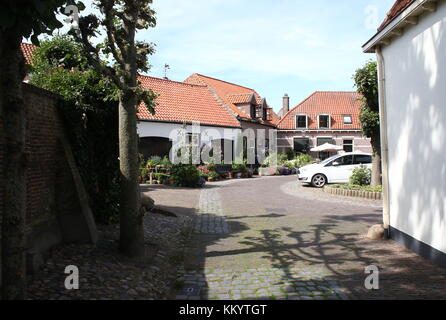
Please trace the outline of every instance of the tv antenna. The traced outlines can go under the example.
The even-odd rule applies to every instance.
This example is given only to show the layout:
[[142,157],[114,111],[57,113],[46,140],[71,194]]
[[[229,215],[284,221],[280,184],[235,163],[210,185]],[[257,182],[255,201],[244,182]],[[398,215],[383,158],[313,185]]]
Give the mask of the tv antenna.
[[169,69],[170,71],[170,65],[166,64],[164,66],[164,79],[166,79],[167,81],[168,77],[167,75],[168,71]]

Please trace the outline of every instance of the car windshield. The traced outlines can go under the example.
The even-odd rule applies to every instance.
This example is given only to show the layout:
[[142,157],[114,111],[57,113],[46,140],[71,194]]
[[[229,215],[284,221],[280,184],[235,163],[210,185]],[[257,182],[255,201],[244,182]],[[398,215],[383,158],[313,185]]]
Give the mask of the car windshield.
[[339,155],[334,155],[336,156],[333,156],[319,163],[321,165],[325,165],[329,163],[339,157]]

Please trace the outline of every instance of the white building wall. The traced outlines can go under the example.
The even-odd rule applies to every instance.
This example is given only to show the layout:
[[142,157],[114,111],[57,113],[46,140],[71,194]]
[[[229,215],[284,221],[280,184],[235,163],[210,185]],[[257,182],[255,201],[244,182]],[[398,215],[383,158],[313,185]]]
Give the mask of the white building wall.
[[[176,132],[178,130],[185,129],[188,133],[192,133],[192,125],[185,125],[172,123],[154,122],[148,122],[140,121],[138,124],[137,131],[140,138],[149,137],[157,137],[170,138],[172,133]],[[229,140],[234,140],[234,134],[232,134],[236,128],[230,128],[216,127],[204,126],[200,125],[200,129],[201,139],[202,143],[207,143],[213,140],[226,138]]]
[[385,64],[386,97],[389,147],[390,213],[391,226],[436,249],[446,253],[446,2],[440,1],[436,12],[420,17],[418,24],[407,29],[402,36],[394,40],[390,45],[383,48]]

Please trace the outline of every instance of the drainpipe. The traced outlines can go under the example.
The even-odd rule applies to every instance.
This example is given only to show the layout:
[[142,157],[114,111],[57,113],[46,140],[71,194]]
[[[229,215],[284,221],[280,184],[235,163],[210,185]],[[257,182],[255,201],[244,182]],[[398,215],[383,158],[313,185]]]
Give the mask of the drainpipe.
[[381,147],[383,191],[383,225],[386,230],[386,235],[388,239],[390,236],[390,209],[389,186],[388,146],[387,113],[386,98],[385,75],[385,64],[380,45],[376,49],[378,73],[379,100],[380,114],[381,145]]

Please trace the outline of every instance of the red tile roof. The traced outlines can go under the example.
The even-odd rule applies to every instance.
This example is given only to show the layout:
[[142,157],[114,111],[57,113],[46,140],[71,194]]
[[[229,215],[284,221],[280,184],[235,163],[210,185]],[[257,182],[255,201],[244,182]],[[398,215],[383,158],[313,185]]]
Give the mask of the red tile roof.
[[21,43],[21,49],[24,57],[27,64],[32,64],[32,58],[34,50],[37,48],[35,45],[27,43]]
[[206,86],[190,84],[152,77],[146,76],[139,76],[139,80],[144,88],[149,88],[159,95],[156,101],[157,105],[155,108],[156,114],[152,116],[142,104],[139,108],[138,116],[140,120],[148,120],[174,122],[185,122],[190,123],[193,121],[197,121],[204,125],[211,125],[227,127],[240,127],[240,124],[216,98]]
[[[309,97],[286,114],[278,124],[278,130],[296,130],[296,120],[295,116],[302,114],[308,115],[308,130],[318,130],[318,115],[325,114],[329,114],[331,117],[331,130],[361,130],[361,125],[359,120],[359,116],[362,103],[359,99],[361,96],[356,92],[318,92],[320,91],[314,93]],[[345,115],[352,115],[352,125],[344,124],[343,117]]]
[[388,24],[402,12],[410,5],[416,0],[397,0],[391,9],[387,14],[386,18],[382,24],[378,29],[378,31],[382,31]]
[[[246,104],[250,103],[253,99],[253,98],[255,99],[253,93],[249,93],[245,94],[237,94],[229,95],[227,96],[227,100],[233,104]],[[254,101],[256,101],[257,104],[257,100]]]
[[[230,108],[234,115],[239,116],[243,118],[251,119],[251,116],[247,114],[236,106],[236,103],[243,103],[241,102],[236,102],[234,96],[240,96],[244,97],[243,101],[253,94],[258,104],[261,104],[262,98],[255,90],[235,84],[210,77],[199,74],[193,74],[183,82],[191,84],[205,85],[211,88],[219,97],[224,103],[226,105]],[[260,121],[264,124],[271,125],[276,125],[279,119],[277,115],[270,109],[272,121]],[[240,99],[236,101],[241,101]]]

